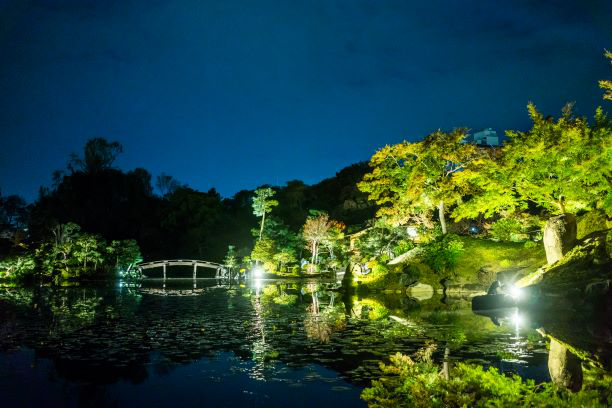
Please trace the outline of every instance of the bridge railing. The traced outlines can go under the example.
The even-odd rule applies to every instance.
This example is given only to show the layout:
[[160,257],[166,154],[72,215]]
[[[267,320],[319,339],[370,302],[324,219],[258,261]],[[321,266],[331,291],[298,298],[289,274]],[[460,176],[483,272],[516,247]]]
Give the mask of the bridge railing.
[[197,268],[202,267],[214,269],[216,270],[216,277],[220,276],[222,272],[225,274],[226,270],[225,266],[221,264],[213,262],[198,260],[192,260],[175,259],[171,260],[163,260],[146,262],[142,262],[137,265],[137,267],[141,273],[146,269],[158,268],[159,267],[163,268],[163,279],[167,280],[167,266],[193,266],[193,280],[197,279]]

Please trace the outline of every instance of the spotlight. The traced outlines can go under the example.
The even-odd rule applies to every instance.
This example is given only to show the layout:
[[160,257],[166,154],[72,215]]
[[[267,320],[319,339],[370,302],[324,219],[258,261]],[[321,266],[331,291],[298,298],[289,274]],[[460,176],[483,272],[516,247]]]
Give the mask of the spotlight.
[[518,300],[522,298],[523,296],[523,291],[519,288],[515,286],[511,286],[509,292],[510,295],[513,299]]
[[260,266],[256,266],[253,270],[253,276],[256,278],[260,278],[262,277],[264,272],[263,270]]

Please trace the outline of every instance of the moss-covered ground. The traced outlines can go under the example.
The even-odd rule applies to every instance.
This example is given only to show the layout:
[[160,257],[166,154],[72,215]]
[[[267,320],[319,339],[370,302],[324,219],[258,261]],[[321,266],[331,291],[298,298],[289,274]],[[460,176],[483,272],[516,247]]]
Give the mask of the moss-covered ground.
[[503,272],[517,278],[531,273],[535,271],[547,262],[542,242],[526,244],[521,242],[500,242],[484,239],[463,236],[459,238],[463,245],[463,251],[459,257],[454,270],[441,273],[436,273],[426,265],[420,264],[401,267],[389,267],[385,265],[374,264],[371,273],[357,279],[361,285],[371,290],[381,290],[400,291],[405,288],[400,282],[400,276],[408,273],[409,279],[432,285],[436,289],[441,289],[440,280],[448,277],[453,283],[461,285],[478,285],[483,287],[488,285],[497,278],[498,273]]
[[520,242],[497,242],[489,240],[470,237],[461,237],[464,250],[458,260],[454,273],[459,282],[482,282],[482,273],[487,273],[494,277],[497,273],[507,271],[523,275],[533,272],[546,263],[546,256],[542,242],[527,244]]

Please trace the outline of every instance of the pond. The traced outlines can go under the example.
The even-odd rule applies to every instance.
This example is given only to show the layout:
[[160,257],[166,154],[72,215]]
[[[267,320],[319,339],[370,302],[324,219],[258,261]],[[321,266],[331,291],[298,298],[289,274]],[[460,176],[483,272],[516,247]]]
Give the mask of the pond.
[[[53,406],[188,406],[311,407],[365,406],[359,395],[379,374],[379,363],[396,352],[413,353],[431,341],[439,345],[434,358],[440,360],[447,346],[452,360],[477,362],[539,381],[549,380],[546,341],[536,329],[542,327],[541,318],[513,310],[499,316],[482,316],[471,312],[469,299],[436,297],[418,300],[398,295],[347,296],[327,288],[325,284],[315,281],[258,281],[240,285],[203,278],[194,286],[192,281],[168,281],[150,280],[134,286],[119,282],[109,286],[57,288],[0,288],[0,393],[6,407]],[[580,347],[602,351],[601,339],[587,336]],[[565,331],[588,333],[578,321],[561,324]],[[609,342],[603,342],[604,359],[609,355]]]

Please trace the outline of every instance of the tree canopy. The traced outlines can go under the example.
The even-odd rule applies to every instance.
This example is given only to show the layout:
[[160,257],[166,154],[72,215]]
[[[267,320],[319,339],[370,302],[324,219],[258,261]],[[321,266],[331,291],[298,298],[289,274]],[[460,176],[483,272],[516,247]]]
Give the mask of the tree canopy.
[[497,157],[485,157],[475,162],[473,166],[457,175],[457,180],[470,195],[452,214],[457,219],[472,218],[480,214],[490,216],[495,213],[511,212],[526,208],[529,203],[533,203],[551,214],[555,214],[599,207],[610,209],[610,193],[612,178],[612,155],[611,151],[612,131],[609,120],[600,108],[596,112],[592,125],[584,118],[572,114],[571,105],[565,107],[560,118],[556,120],[542,115],[533,104],[528,104],[528,111],[533,123],[531,129],[525,132],[507,131],[509,139]]
[[420,213],[437,208],[443,233],[446,233],[445,213],[447,208],[460,200],[462,193],[454,177],[455,173],[465,170],[481,155],[475,145],[463,142],[466,137],[466,129],[457,129],[448,133],[439,130],[427,136],[423,141],[411,143],[406,141],[392,146],[386,146],[375,153],[370,160],[371,172],[365,175],[358,187],[363,191],[369,193],[369,198],[381,206],[378,212],[378,216],[385,216],[397,224],[404,224]]

